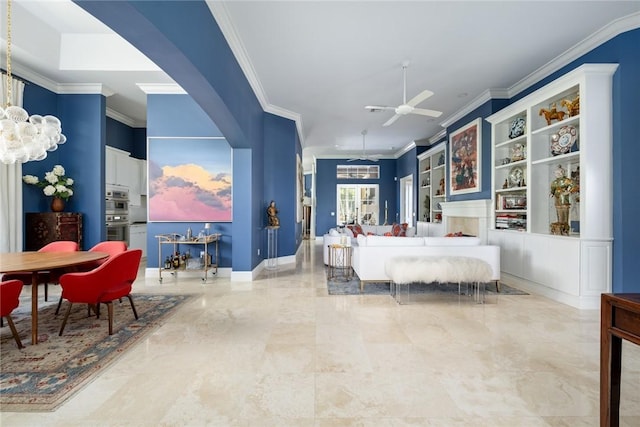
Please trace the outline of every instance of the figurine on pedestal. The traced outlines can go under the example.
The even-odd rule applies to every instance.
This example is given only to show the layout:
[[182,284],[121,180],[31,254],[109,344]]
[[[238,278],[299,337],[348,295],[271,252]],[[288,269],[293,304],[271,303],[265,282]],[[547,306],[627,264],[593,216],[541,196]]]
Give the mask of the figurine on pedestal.
[[279,220],[277,216],[278,211],[275,205],[275,201],[272,200],[269,205],[267,209],[268,221],[268,226],[279,226]]
[[551,194],[555,199],[555,204],[557,216],[557,222],[552,223],[550,226],[550,230],[552,234],[568,235],[570,227],[569,222],[570,195],[578,191],[579,187],[573,179],[567,176],[564,168],[560,164],[555,172],[555,178],[551,184]]

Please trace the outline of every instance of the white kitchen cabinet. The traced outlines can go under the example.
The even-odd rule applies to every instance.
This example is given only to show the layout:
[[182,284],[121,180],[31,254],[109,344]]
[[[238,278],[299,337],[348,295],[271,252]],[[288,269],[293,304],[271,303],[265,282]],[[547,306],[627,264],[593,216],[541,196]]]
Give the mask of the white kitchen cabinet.
[[139,159],[128,157],[122,162],[123,166],[122,175],[123,173],[122,185],[126,185],[129,189],[129,204],[135,206],[140,206],[141,201],[140,194],[140,168]]
[[135,206],[140,206],[141,202],[141,195],[146,195],[146,160],[143,160],[131,157],[128,152],[107,146],[106,151],[105,181],[107,185],[116,185],[128,188],[129,192],[130,205]]
[[142,249],[142,256],[146,258],[147,246],[147,224],[131,224],[129,231],[129,249]]
[[147,160],[139,159],[138,162],[139,162],[140,182],[140,195],[147,195],[147,173],[148,175],[147,166]]
[[116,185],[129,186],[130,176],[129,168],[131,167],[129,161],[130,157],[130,153],[119,149],[108,146],[104,147],[106,152],[105,159],[105,183],[111,185]]

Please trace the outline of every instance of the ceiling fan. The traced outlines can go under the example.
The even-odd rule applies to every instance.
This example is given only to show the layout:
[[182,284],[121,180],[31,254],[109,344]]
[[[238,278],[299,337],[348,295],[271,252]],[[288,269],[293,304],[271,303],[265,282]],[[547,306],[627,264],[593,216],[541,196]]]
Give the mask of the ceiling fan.
[[426,89],[407,102],[406,95],[406,70],[408,66],[408,62],[402,63],[403,75],[403,103],[397,107],[369,105],[364,107],[369,111],[391,110],[395,111],[395,115],[382,125],[386,127],[390,125],[396,121],[400,117],[409,114],[416,114],[433,117],[439,117],[443,112],[428,109],[416,108],[417,105],[433,95],[432,91]]
[[348,162],[357,161],[362,161],[367,160],[376,162],[379,160],[379,156],[373,155],[366,155],[365,152],[365,137],[367,133],[366,129],[361,132],[361,133],[363,137],[362,148],[362,154],[360,157],[356,158],[352,158],[347,160]]

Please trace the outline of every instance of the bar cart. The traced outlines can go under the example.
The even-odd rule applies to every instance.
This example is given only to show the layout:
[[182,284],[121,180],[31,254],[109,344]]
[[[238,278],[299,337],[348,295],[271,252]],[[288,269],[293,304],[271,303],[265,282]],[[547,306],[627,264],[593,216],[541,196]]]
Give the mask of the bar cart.
[[[175,233],[155,235],[158,240],[158,264],[159,282],[161,283],[163,279],[162,275],[164,270],[177,277],[179,271],[189,271],[200,270],[203,272],[202,281],[206,283],[208,271],[212,270],[212,275],[217,274],[218,268],[219,241],[221,236],[219,233],[195,237],[188,239],[185,236]],[[198,245],[204,248],[199,257],[190,257],[186,258],[179,251],[180,245]],[[172,245],[172,251],[171,256],[164,261],[162,251],[163,245]],[[209,252],[210,245],[214,247],[213,259]],[[171,266],[166,262],[171,260]]]

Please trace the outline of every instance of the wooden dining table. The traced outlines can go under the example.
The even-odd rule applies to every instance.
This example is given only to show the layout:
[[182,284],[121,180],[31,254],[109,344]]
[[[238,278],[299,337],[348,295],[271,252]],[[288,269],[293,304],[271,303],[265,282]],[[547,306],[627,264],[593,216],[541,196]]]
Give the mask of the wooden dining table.
[[32,319],[32,344],[38,344],[38,273],[58,269],[76,266],[106,258],[110,255],[104,252],[84,251],[77,251],[75,252],[22,252],[0,253],[0,273],[32,272],[32,299],[31,303]]

